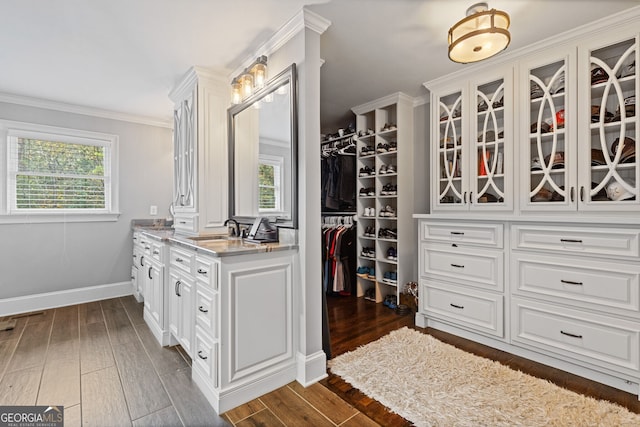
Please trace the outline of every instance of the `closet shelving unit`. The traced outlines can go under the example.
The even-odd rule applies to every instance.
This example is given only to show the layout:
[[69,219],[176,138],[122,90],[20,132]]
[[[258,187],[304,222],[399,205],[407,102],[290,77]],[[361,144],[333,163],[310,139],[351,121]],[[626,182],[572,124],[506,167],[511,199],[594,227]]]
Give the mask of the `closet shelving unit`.
[[[382,303],[389,294],[395,296],[396,304],[403,284],[415,279],[416,254],[414,250],[417,228],[412,217],[416,199],[413,183],[422,181],[414,179],[414,153],[413,98],[401,93],[396,93],[351,109],[356,114],[357,166],[358,245],[357,250],[359,272],[357,279],[357,296]],[[393,172],[381,173],[381,168],[393,167]],[[388,257],[390,250],[396,254],[393,258]],[[370,170],[371,174],[362,174],[363,170]],[[366,271],[362,269],[373,269],[373,274]]]

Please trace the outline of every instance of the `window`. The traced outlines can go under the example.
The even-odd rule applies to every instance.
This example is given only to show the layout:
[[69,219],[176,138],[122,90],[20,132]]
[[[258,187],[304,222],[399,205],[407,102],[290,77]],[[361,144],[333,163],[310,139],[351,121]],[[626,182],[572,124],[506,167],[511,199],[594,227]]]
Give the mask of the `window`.
[[38,217],[56,221],[56,216],[62,220],[96,220],[100,214],[117,214],[116,168],[113,161],[117,158],[117,137],[113,135],[36,125],[9,123],[3,130],[6,134],[6,148],[4,153],[7,159],[7,173],[5,177],[6,198],[3,213],[13,217],[28,216],[30,221]]
[[268,213],[280,212],[283,210],[282,203],[282,189],[281,174],[283,162],[282,158],[276,156],[260,155],[259,162],[258,180],[259,190],[259,212],[270,212]]

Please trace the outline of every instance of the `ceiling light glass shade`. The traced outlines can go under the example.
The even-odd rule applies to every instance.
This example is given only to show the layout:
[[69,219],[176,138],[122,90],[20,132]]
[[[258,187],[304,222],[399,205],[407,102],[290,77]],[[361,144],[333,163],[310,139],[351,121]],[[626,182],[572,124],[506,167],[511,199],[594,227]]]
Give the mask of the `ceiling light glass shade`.
[[231,85],[232,87],[231,102],[235,105],[239,104],[242,100],[242,86],[238,80],[234,78]]
[[253,67],[251,71],[254,79],[254,87],[258,89],[264,87],[267,77],[267,63],[266,65],[267,60],[266,56],[261,56]]
[[480,3],[468,8],[466,17],[457,23],[448,32],[449,52],[449,57],[452,61],[462,63],[470,63],[486,59],[505,49],[510,44],[510,34],[508,30],[510,25],[510,19],[507,13],[495,9],[487,10],[487,3]]
[[247,71],[240,77],[241,84],[242,86],[242,94],[243,98],[245,98],[249,96],[253,93],[253,77],[251,73]]

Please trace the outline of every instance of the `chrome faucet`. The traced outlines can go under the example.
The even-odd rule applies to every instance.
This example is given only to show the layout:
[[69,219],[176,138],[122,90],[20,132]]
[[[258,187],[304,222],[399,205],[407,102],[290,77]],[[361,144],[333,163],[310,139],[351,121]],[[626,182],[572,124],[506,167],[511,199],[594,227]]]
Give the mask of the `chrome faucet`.
[[234,219],[230,218],[225,221],[223,225],[227,227],[229,223],[233,223],[234,224],[234,228],[232,230],[231,236],[234,237],[241,237],[239,223]]

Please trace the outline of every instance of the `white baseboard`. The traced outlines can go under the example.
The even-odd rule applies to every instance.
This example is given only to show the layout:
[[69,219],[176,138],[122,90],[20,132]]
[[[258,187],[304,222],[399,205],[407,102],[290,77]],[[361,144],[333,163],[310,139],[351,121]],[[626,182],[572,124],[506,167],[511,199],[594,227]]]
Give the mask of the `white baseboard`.
[[0,299],[0,316],[5,316],[71,305],[112,298],[124,296],[132,294],[132,286],[130,281],[58,291],[25,296],[2,299]]
[[324,351],[320,351],[310,355],[305,355],[298,352],[297,363],[297,382],[306,387],[321,380],[322,379],[327,377],[326,358]]

